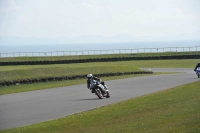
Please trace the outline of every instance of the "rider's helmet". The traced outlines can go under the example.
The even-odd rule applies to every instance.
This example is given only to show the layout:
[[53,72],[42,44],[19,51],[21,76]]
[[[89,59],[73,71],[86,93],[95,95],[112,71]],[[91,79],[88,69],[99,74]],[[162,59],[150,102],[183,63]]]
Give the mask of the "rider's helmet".
[[87,77],[89,79],[90,79],[94,76],[92,74],[88,74]]

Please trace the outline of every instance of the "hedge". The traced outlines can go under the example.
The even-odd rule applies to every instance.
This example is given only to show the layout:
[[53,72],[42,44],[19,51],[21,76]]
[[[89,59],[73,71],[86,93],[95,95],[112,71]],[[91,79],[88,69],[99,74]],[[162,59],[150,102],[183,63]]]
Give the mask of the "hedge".
[[87,59],[83,59],[67,60],[54,60],[48,61],[50,60],[46,61],[25,61],[9,62],[0,62],[0,66],[18,65],[38,65],[55,64],[64,64],[79,63],[96,62],[103,62],[118,61],[122,61],[139,60],[159,60],[176,59],[196,59],[200,58],[200,55],[177,55],[173,56],[159,56],[143,57],[123,57],[107,58],[103,58]]

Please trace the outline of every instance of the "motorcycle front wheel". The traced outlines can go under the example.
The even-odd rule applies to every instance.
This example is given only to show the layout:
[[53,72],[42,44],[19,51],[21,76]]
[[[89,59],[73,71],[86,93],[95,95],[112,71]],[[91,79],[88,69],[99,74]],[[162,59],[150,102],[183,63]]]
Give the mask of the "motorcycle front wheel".
[[103,99],[103,96],[100,90],[98,89],[94,89],[95,94],[97,95],[99,99]]

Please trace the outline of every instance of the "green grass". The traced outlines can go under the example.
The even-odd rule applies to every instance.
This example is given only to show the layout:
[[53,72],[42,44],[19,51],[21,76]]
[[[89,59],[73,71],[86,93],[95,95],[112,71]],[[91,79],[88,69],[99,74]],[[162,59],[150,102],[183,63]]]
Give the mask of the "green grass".
[[200,51],[195,51],[193,52],[167,52],[151,53],[136,53],[120,54],[112,54],[96,55],[85,55],[69,56],[54,56],[38,57],[12,57],[4,58],[0,58],[0,62],[4,62],[19,61],[42,61],[46,60],[44,61],[59,60],[65,60],[82,59],[86,59],[103,58],[107,58],[124,57],[132,57],[132,56],[136,57],[140,57],[155,56],[165,56],[182,55],[189,55],[200,54]]
[[48,77],[55,76],[53,77],[60,76],[66,76],[79,75],[91,73],[95,74],[111,72],[124,72],[135,71],[139,71],[139,68],[145,67],[154,68],[194,68],[199,60],[200,59],[192,59],[188,60],[155,60],[135,61],[128,61],[112,62],[108,62],[88,63],[68,64],[45,65],[34,65],[14,66],[0,66],[0,81],[18,80],[30,78],[35,78]]
[[2,77],[0,80],[0,81],[19,80],[30,78],[31,79],[35,78],[52,77],[65,76],[82,75],[86,75],[89,73],[97,74],[101,73],[118,72],[128,72],[135,71],[133,72],[140,71],[138,70],[140,69],[130,65],[123,65],[101,64],[96,64],[96,65],[89,63],[91,64],[83,64],[71,65],[73,64],[65,65],[55,65],[29,66],[24,66],[9,67],[11,68],[7,67],[2,68],[0,72],[0,77]]
[[191,133],[200,133],[200,91],[199,87],[200,85],[200,81],[188,84],[155,93],[132,99],[120,102],[119,103],[110,105],[93,110],[69,116],[55,120],[45,122],[28,126],[12,129],[0,131],[0,133],[65,133],[63,132],[70,133],[126,133],[184,133],[182,132]]

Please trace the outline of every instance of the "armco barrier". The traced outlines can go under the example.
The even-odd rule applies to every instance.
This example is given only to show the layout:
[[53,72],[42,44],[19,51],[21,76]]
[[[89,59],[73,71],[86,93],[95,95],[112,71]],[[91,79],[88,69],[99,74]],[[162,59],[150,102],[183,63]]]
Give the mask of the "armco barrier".
[[[54,77],[50,77],[34,79],[30,79],[18,80],[10,81],[0,82],[0,87],[3,86],[7,86],[25,84],[30,84],[44,82],[51,82],[56,81],[71,80],[82,79],[86,78],[86,75],[75,75],[73,76],[68,76]],[[94,74],[94,76],[100,77],[104,77],[117,76],[124,75],[139,74],[153,74],[153,72],[151,71],[139,71],[137,72],[124,72],[110,73]]]
[[199,59],[200,57],[200,55],[177,55],[175,56],[159,56],[143,57],[122,57],[108,58],[104,58],[88,59],[84,59],[68,60],[57,60],[51,61],[53,60],[47,61],[25,61],[9,62],[0,62],[0,66],[4,66],[17,65],[38,65],[55,64],[64,64],[79,63],[96,62],[101,62],[118,61],[122,61],[139,60],[161,60],[178,59]]

